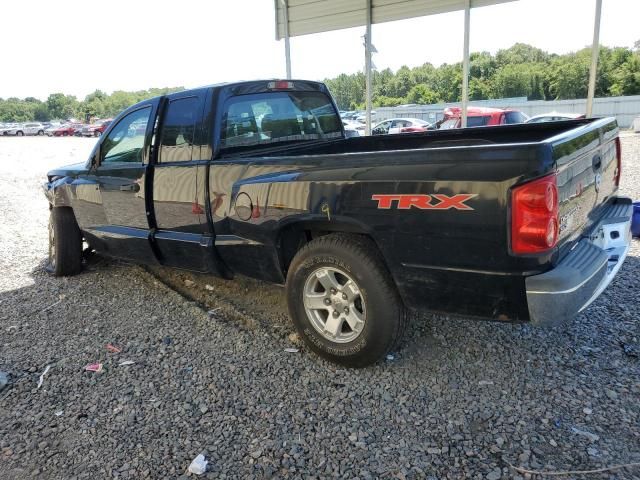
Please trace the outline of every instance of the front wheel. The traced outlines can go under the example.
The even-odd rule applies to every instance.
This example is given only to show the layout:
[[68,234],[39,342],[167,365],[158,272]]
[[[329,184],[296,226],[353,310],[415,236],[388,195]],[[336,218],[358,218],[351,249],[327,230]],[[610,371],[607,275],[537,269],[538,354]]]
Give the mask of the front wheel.
[[332,234],[315,239],[300,250],[293,259],[288,273],[286,288],[289,312],[296,329],[311,349],[332,362],[351,367],[362,367],[375,363],[399,345],[406,321],[405,310],[394,283],[379,252],[371,240],[355,235]]
[[39,130],[38,132],[38,136],[42,136],[44,135],[44,131],[43,130]]
[[49,253],[46,271],[55,276],[70,276],[80,273],[82,265],[82,237],[72,209],[65,207],[55,207],[50,210],[49,229]]
[[21,131],[17,131],[19,132],[16,132],[16,136],[22,136],[25,134]]

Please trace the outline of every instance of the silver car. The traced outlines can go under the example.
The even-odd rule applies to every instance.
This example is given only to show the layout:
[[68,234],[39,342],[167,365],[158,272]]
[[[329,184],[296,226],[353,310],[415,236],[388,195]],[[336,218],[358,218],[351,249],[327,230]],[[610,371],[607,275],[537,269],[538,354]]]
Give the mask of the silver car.
[[7,131],[8,135],[22,136],[27,135],[37,135],[42,136],[45,132],[45,127],[40,123],[25,123],[17,126]]

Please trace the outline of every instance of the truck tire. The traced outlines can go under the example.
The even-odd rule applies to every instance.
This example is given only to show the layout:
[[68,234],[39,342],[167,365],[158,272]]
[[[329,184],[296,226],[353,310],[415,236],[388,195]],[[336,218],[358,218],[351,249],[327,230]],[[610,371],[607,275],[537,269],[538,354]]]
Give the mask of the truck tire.
[[67,207],[55,207],[50,210],[49,229],[49,257],[46,269],[49,273],[55,276],[71,276],[80,273],[82,265],[82,237],[72,209]]
[[286,284],[286,290],[289,312],[297,331],[311,349],[323,357],[335,363],[350,367],[365,367],[380,360],[397,347],[404,331],[407,317],[401,298],[378,250],[369,239],[358,235],[332,234],[312,240],[296,254],[289,268]]

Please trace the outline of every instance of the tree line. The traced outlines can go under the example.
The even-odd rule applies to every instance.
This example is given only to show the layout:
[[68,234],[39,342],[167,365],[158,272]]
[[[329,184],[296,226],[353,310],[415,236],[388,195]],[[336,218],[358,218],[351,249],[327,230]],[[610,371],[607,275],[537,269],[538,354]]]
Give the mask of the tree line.
[[7,122],[46,121],[53,120],[78,119],[83,120],[88,117],[93,118],[106,118],[114,116],[127,107],[145,99],[177,91],[184,90],[184,87],[174,87],[172,88],[155,88],[133,92],[115,91],[109,95],[100,90],[96,90],[80,101],[74,96],[61,93],[52,93],[45,102],[32,97],[22,99],[14,98],[0,99],[0,122]]
[[[591,48],[563,55],[551,54],[529,45],[518,43],[493,55],[488,52],[475,52],[470,55],[469,95],[471,100],[511,97],[526,97],[530,100],[586,98],[591,57]],[[100,118],[112,117],[125,108],[144,99],[184,89],[183,87],[155,88],[134,92],[116,91],[109,95],[99,90],[87,95],[81,102],[74,96],[54,92],[44,102],[32,97],[0,99],[0,122],[45,121],[59,119],[95,117]],[[460,101],[462,80],[462,63],[444,64],[439,67],[426,63],[414,68],[403,66],[395,73],[390,69],[373,72],[373,103],[375,107],[405,104],[429,104]],[[633,49],[601,47],[595,94],[599,97],[640,94],[640,40]],[[364,109],[365,95],[365,76],[359,72],[325,80],[341,109]]]
[[[529,45],[518,43],[493,55],[488,52],[475,52],[470,55],[469,94],[470,100],[480,100],[510,97],[526,97],[530,100],[554,100],[583,98],[587,96],[589,71],[591,60],[591,48],[586,48],[577,52],[561,55],[551,54]],[[414,68],[404,66],[394,73],[391,69],[373,72],[373,87],[372,98],[374,107],[394,106],[404,104],[430,104],[461,101],[462,62],[434,67],[430,62]],[[640,40],[633,49],[600,47],[595,96],[600,97],[640,94]],[[335,98],[339,108],[349,110],[365,108],[365,77],[363,72],[344,74],[325,80]]]

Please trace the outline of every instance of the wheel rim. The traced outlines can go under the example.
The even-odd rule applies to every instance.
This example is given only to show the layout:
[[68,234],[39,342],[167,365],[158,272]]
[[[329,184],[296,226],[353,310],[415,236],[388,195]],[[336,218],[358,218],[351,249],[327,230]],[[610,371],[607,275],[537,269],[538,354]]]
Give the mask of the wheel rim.
[[364,328],[366,320],[366,308],[364,298],[358,285],[347,273],[340,269],[333,267],[322,267],[311,273],[305,283],[303,294],[304,307],[308,318],[315,330],[327,340],[337,343],[347,343],[353,341],[360,335]]
[[48,230],[49,238],[49,265],[51,268],[55,268],[56,257],[55,252],[55,232],[53,222],[50,221]]

